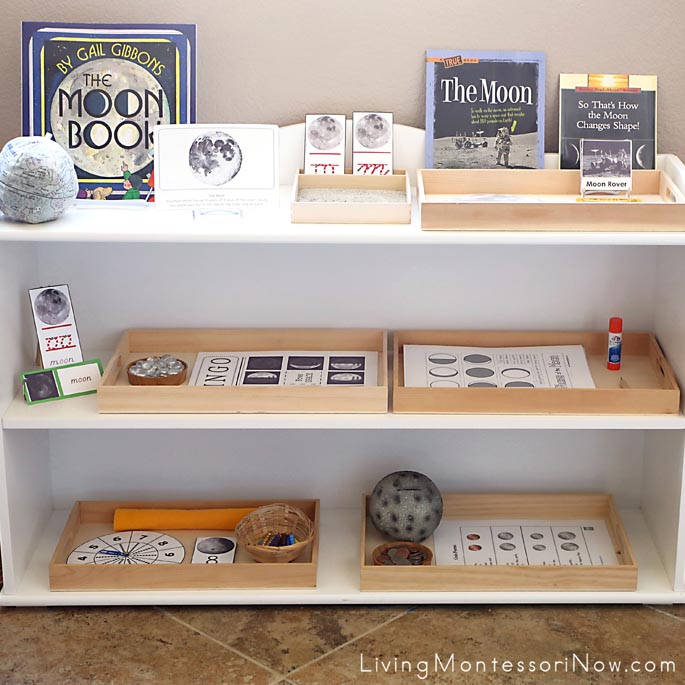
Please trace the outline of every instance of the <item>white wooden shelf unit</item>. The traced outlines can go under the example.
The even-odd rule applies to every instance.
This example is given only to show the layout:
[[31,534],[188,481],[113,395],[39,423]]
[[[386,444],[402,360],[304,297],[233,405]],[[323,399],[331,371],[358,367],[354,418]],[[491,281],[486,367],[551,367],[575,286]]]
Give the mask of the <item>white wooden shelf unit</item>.
[[[609,315],[623,316],[627,330],[654,330],[679,379],[685,378],[685,232],[681,233],[605,233],[595,230],[572,233],[443,232],[421,232],[416,208],[411,226],[292,226],[285,203],[278,211],[232,222],[181,214],[168,216],[151,208],[84,207],[45,227],[26,227],[0,221],[0,307],[4,328],[0,344],[0,413],[0,527],[4,580],[0,605],[369,603],[598,602],[668,603],[685,601],[685,512],[683,508],[685,418],[676,416],[98,415],[92,396],[27,408],[18,396],[18,373],[31,367],[35,346],[26,290],[39,285],[70,283],[85,352],[113,349],[123,329],[139,327],[334,327],[496,329],[605,329]],[[359,498],[384,474],[403,467],[424,471],[446,492],[609,492],[616,498],[639,563],[638,591],[625,593],[559,592],[363,593],[359,592]],[[300,591],[49,592],[48,562],[73,502],[78,499],[224,499],[231,498],[321,498],[322,535],[317,589]],[[397,166],[413,171],[423,164],[423,132],[398,126],[396,134]],[[282,181],[289,184],[301,160],[302,126],[282,129]],[[659,158],[685,190],[685,167],[670,155]]]

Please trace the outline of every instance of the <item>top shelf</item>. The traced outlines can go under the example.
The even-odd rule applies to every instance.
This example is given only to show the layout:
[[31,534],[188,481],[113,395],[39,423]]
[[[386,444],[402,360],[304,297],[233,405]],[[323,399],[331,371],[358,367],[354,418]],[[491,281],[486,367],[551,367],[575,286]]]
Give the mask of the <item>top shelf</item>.
[[[0,217],[0,242],[66,243],[71,242],[96,243],[260,244],[363,245],[600,245],[685,245],[685,225],[682,232],[631,232],[591,230],[567,231],[507,231],[505,226],[493,231],[422,231],[416,197],[412,198],[412,223],[380,225],[346,224],[291,224],[290,219],[290,199],[292,187],[284,184],[281,188],[279,208],[272,210],[246,210],[242,217],[206,215],[185,211],[161,211],[152,204],[139,202],[82,200],[57,221],[34,226],[12,222]],[[395,165],[409,173],[412,184],[416,183],[416,169],[424,166],[425,134],[423,130],[397,124],[394,129],[395,143]],[[303,163],[304,123],[280,128],[280,180],[289,183]],[[685,193],[685,166],[675,155],[658,155],[658,167],[666,171],[680,189]],[[545,168],[558,168],[558,154],[546,154]]]

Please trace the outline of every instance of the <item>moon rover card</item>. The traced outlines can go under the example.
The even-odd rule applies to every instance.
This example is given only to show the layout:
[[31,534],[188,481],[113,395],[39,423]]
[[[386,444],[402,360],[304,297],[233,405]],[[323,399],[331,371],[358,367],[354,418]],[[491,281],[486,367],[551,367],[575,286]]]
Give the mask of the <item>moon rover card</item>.
[[82,362],[83,358],[71,299],[68,286],[62,285],[30,289],[29,293],[43,368],[46,368]]
[[155,129],[155,158],[156,206],[163,209],[199,210],[241,208],[257,208],[277,206],[279,186],[278,127],[274,125],[219,125],[182,125],[160,126]]
[[580,191],[583,196],[590,193],[629,195],[632,189],[632,140],[605,140],[583,139],[580,141],[581,155],[581,186]]
[[392,175],[393,171],[393,113],[353,112],[353,128],[352,161],[353,174],[362,175],[373,175],[377,176]]
[[304,174],[325,174],[332,175],[345,173],[346,129],[346,119],[344,114],[307,114],[305,120],[305,149]]

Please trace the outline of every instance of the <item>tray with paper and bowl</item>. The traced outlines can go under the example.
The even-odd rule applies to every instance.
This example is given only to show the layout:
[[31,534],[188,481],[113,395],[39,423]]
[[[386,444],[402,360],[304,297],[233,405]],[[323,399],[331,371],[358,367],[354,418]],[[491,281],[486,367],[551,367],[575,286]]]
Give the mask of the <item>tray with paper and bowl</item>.
[[[654,334],[646,332],[627,332],[623,334],[623,351],[620,371],[607,370],[607,332],[586,331],[457,331],[403,330],[394,333],[393,382],[393,413],[468,414],[673,414],[679,413],[680,391],[674,373]],[[583,346],[594,387],[514,387],[521,383],[512,383],[513,387],[480,387],[488,384],[474,383],[472,388],[456,382],[447,387],[405,387],[404,345],[419,345],[445,347],[502,348],[579,345]]]
[[[262,507],[271,506],[273,501],[252,500],[192,501],[78,501],[74,505],[50,562],[50,590],[57,591],[226,589],[271,588],[309,588],[316,587],[320,522],[319,500],[286,500],[279,505],[297,513],[297,521],[282,517],[271,521],[279,529],[303,538],[301,530],[307,529],[309,538],[283,563],[259,563],[241,542],[236,529],[244,518]],[[223,553],[232,553],[234,558],[221,558]]]
[[[685,194],[666,170],[634,170],[633,175],[633,190],[629,197],[609,195],[593,195],[586,197],[580,196],[580,172],[576,170],[540,169],[417,169],[418,193],[422,230],[512,231],[685,231]],[[672,155],[663,155],[669,158],[670,167],[682,169],[683,163]]]
[[[387,336],[384,330],[368,329],[137,329],[125,331],[105,370],[97,391],[98,411],[102,413],[384,413],[388,411]],[[191,376],[199,353],[217,352],[230,357],[231,352],[255,352],[294,351],[317,357],[323,378],[330,377],[328,384],[244,384],[191,385]],[[188,368],[187,378],[177,385],[131,385],[127,370],[133,361],[167,354],[172,355]],[[330,373],[322,366],[324,357],[319,353],[336,351],[364,352],[377,355],[377,371],[350,371],[343,358],[334,363],[330,356]],[[261,372],[271,380],[280,380],[280,374]],[[292,356],[287,360],[277,357],[283,363],[289,363],[297,357]],[[237,357],[233,361],[234,368],[238,364]]]
[[364,496],[362,502],[360,586],[361,591],[616,591],[634,591],[637,587],[638,565],[619,513],[611,495],[593,493],[443,494],[443,516],[437,530],[420,544],[432,553],[431,560],[423,564],[376,564],[378,550],[386,548],[387,542],[376,529],[369,514],[369,496]]

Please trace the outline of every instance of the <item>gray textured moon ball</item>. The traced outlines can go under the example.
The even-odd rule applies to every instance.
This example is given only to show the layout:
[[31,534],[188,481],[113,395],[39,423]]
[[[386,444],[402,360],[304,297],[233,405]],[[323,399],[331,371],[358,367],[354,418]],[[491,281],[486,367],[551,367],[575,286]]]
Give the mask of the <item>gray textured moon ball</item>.
[[392,133],[392,129],[388,121],[383,117],[378,114],[372,113],[366,115],[359,120],[356,127],[356,137],[362,146],[373,149],[386,145],[390,139]]
[[321,150],[330,150],[341,144],[344,132],[343,128],[339,121],[328,115],[324,115],[314,120],[309,127],[308,132],[309,141],[314,148]]
[[189,151],[189,166],[194,177],[207,185],[218,186],[226,184],[236,176],[240,170],[243,158],[240,146],[232,136],[224,132],[216,132],[198,135],[191,145]]
[[399,471],[387,475],[376,484],[369,502],[369,512],[376,528],[384,536],[393,540],[421,542],[431,535],[437,527],[441,519],[443,511],[443,502],[441,494],[432,480],[423,474],[412,471]]
[[34,306],[38,318],[44,323],[51,326],[60,324],[67,319],[71,311],[69,301],[65,294],[60,290],[53,288],[47,288],[38,294],[35,300]]
[[74,203],[78,190],[78,181],[73,161],[64,149],[47,137],[20,137],[9,141],[0,152],[0,209],[8,218],[29,223],[40,223],[56,219]]

